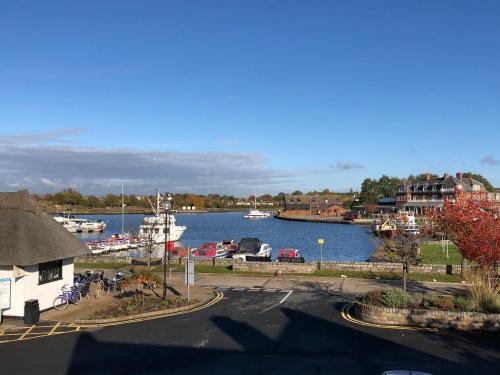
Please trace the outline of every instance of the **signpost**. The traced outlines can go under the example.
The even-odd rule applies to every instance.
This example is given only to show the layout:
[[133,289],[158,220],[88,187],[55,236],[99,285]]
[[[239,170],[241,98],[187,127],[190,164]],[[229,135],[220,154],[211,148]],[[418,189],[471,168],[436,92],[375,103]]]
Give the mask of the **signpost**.
[[320,247],[320,264],[319,268],[321,271],[322,261],[322,255],[323,249],[324,239],[320,239],[322,238],[318,239],[318,243]]
[[185,268],[185,284],[187,285],[187,289],[188,297],[187,295],[188,303],[190,300],[190,286],[194,286],[194,259],[192,259],[191,254],[188,247],[188,256],[186,257]]
[[10,308],[11,296],[11,279],[9,278],[0,278],[0,324],[2,321],[2,317],[3,311],[4,309],[8,309]]

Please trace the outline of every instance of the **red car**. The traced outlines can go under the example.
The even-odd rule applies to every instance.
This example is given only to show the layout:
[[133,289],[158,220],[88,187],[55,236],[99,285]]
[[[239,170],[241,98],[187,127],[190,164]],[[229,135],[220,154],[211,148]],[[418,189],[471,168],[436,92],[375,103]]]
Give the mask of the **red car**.
[[358,215],[354,213],[349,213],[345,214],[345,215],[343,219],[348,221],[352,221],[356,219],[358,219]]

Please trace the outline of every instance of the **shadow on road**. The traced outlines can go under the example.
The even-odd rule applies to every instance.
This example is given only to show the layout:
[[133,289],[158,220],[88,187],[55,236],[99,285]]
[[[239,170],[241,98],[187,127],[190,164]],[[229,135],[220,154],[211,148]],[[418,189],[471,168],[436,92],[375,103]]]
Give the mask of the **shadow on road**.
[[[162,373],[267,374],[379,374],[386,370],[404,368],[429,372],[435,374],[452,374],[495,373],[499,359],[497,336],[456,333],[415,333],[414,339],[406,338],[403,333],[384,338],[381,330],[369,330],[354,326],[348,326],[294,309],[282,307],[276,314],[286,321],[282,329],[275,330],[276,334],[267,334],[246,322],[237,321],[227,316],[216,315],[209,318],[217,332],[216,336],[226,340],[224,344],[214,344],[201,348],[173,345],[169,346],[97,341],[91,333],[84,333],[77,340],[67,372],[71,374],[87,373],[124,374]],[[264,315],[258,325],[264,329],[269,323]],[[435,345],[429,345],[429,338]]]

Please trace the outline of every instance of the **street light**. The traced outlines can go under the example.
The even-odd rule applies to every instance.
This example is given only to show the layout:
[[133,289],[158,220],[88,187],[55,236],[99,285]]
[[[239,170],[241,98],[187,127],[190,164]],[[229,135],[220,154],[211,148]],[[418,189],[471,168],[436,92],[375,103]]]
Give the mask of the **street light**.
[[170,261],[170,240],[169,242],[170,236],[170,226],[169,219],[171,206],[172,196],[168,192],[165,196],[164,206],[165,210],[165,228],[164,232],[165,236],[165,253],[163,259],[164,270],[163,275],[163,296],[162,298],[165,302],[167,291],[167,276],[166,278],[167,272],[167,250]]
[[323,249],[324,239],[318,239],[318,243],[320,247],[320,259],[319,268],[321,271],[322,266],[323,254]]

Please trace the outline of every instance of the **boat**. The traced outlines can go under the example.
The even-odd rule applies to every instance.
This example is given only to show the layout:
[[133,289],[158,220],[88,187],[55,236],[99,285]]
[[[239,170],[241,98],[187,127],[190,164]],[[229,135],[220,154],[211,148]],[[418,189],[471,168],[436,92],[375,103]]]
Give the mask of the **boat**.
[[403,228],[406,233],[410,235],[418,235],[420,232],[420,228],[415,219],[415,213],[411,211],[398,211],[395,223],[398,228]]
[[239,245],[232,240],[224,240],[223,239],[222,244],[225,248],[228,254],[232,254],[233,253],[238,249]]
[[165,222],[168,221],[169,234],[168,235],[168,241],[171,242],[179,241],[187,228],[186,226],[182,226],[176,225],[176,220],[174,215],[170,214],[166,218],[166,214],[162,214],[160,210],[161,198],[159,192],[157,192],[156,199],[157,197],[156,206],[151,205],[155,213],[154,216],[147,216],[143,219],[143,223],[139,228],[139,237],[142,242],[146,244],[151,242],[154,244],[158,244],[165,243],[165,231],[166,227]]
[[255,258],[256,257],[266,258],[270,258],[272,249],[270,245],[261,241],[256,238],[242,238],[239,244],[238,248],[232,255],[232,259],[239,259],[245,261],[247,260],[247,257]]
[[257,209],[256,195],[254,195],[254,209],[243,215],[244,218],[249,219],[263,219],[271,217],[271,214],[268,212],[261,211]]
[[285,248],[278,251],[277,261],[279,262],[298,263],[303,263],[305,262],[304,258],[300,256],[300,253],[298,249],[290,248]]
[[81,218],[77,218],[69,214],[61,214],[53,216],[53,219],[60,223],[68,230],[73,233],[78,232],[78,233],[85,232],[103,232],[107,224],[101,220],[93,221],[87,219]]
[[389,238],[393,238],[397,236],[397,225],[389,218],[387,218],[384,222],[375,220],[372,225],[372,230],[374,234],[380,237]]
[[192,255],[196,257],[204,257],[221,258],[225,258],[228,253],[225,247],[222,242],[217,243],[213,242],[208,243],[203,243],[197,248],[192,249]]

